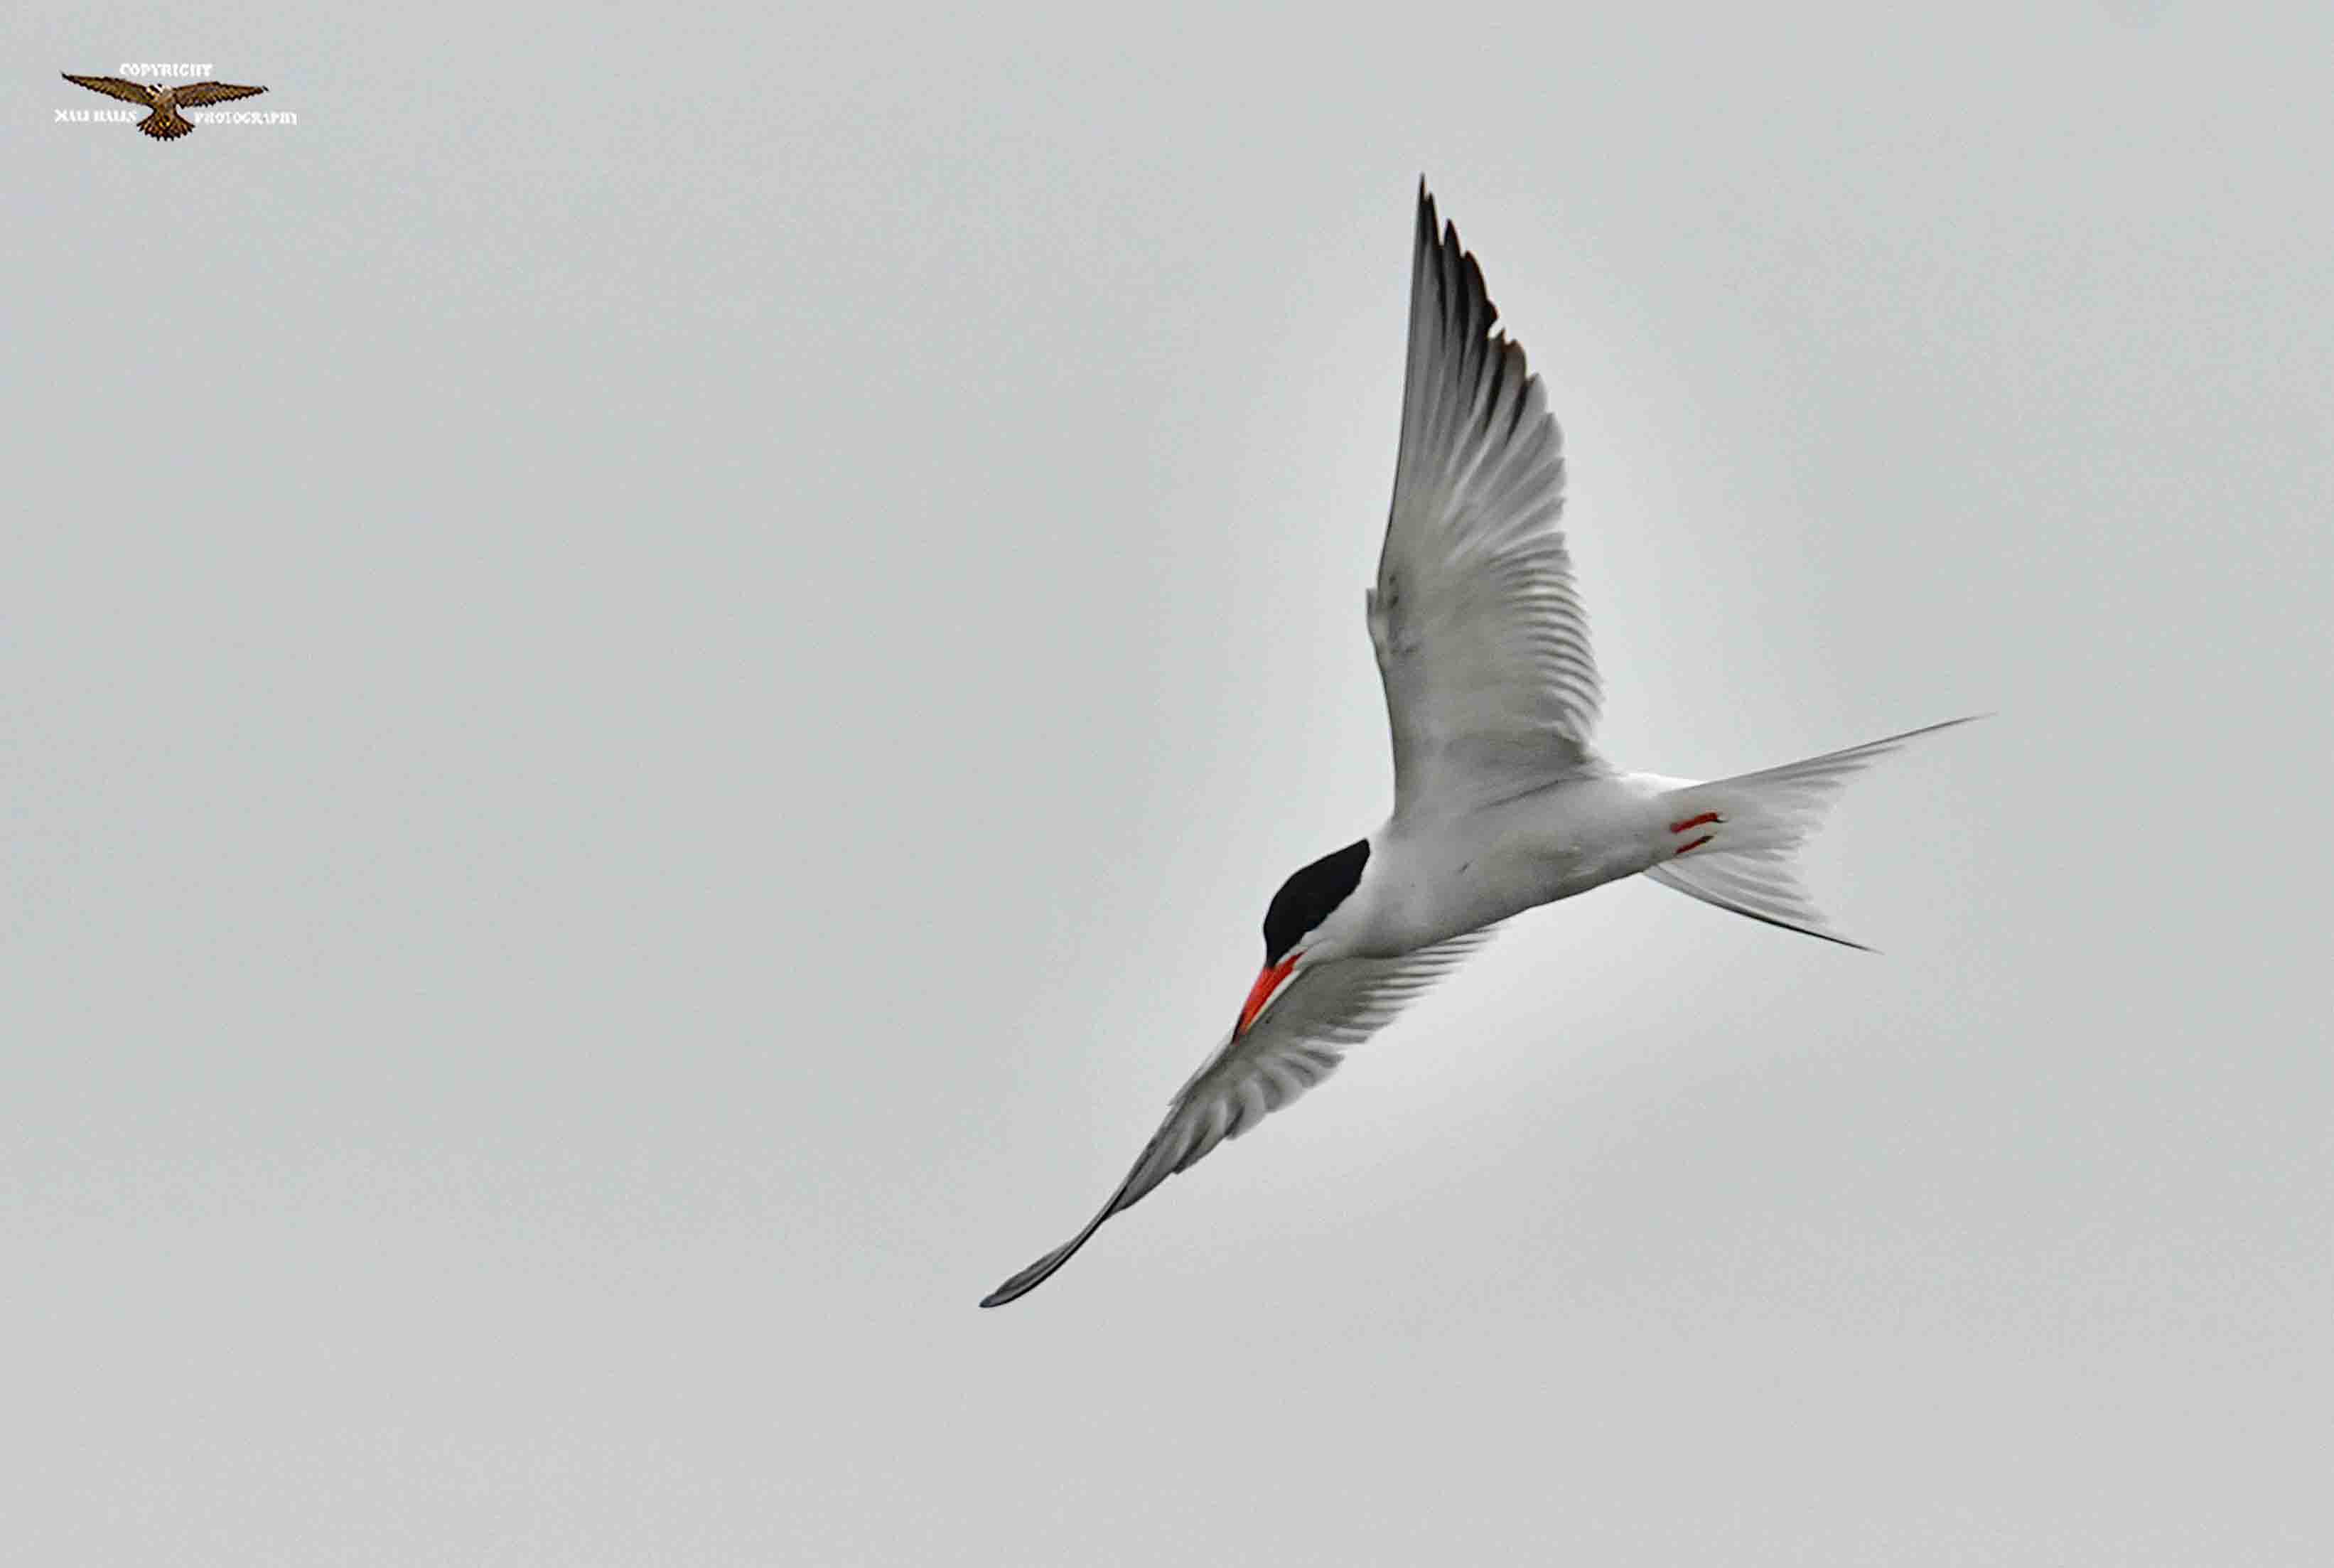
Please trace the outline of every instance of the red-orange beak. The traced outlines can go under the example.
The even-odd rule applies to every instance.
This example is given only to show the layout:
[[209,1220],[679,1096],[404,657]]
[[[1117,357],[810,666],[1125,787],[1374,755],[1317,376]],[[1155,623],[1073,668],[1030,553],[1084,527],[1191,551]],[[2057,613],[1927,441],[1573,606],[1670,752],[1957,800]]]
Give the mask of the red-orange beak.
[[1302,954],[1293,950],[1277,964],[1268,964],[1261,970],[1241,1010],[1235,1035],[1245,1033],[1277,990],[1292,973]]

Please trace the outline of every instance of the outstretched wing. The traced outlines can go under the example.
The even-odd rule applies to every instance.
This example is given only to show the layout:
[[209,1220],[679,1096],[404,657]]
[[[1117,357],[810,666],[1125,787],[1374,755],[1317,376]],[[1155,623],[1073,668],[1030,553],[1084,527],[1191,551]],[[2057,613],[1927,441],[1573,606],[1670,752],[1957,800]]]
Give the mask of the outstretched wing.
[[979,1304],[1000,1306],[1029,1292],[1063,1265],[1109,1217],[1133,1205],[1171,1176],[1195,1164],[1226,1138],[1237,1137],[1328,1077],[1348,1050],[1386,1026],[1407,1005],[1490,939],[1495,928],[1486,927],[1394,960],[1337,960],[1301,973],[1244,1033],[1228,1039],[1176,1095],[1166,1118],[1112,1198],[1075,1237],[1005,1282]]
[[1600,683],[1560,522],[1565,491],[1561,433],[1519,346],[1491,328],[1497,318],[1476,259],[1462,249],[1453,227],[1438,227],[1435,204],[1421,182],[1401,441],[1390,521],[1367,617],[1386,695],[1394,744],[1397,815],[1482,804],[1604,767],[1590,744],[1601,702]]
[[77,75],[61,73],[65,80],[111,97],[145,107],[152,107],[156,101],[151,90],[144,85],[120,78]]
[[177,104],[181,108],[200,107],[261,94],[266,91],[265,87],[228,84],[211,80],[177,88],[174,94]]

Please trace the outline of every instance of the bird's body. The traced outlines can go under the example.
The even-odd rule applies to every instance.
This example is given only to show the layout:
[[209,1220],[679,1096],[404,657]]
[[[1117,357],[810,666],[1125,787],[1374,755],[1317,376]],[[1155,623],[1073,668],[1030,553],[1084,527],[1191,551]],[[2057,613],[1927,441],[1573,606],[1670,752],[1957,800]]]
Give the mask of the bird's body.
[[1264,923],[1265,963],[1228,1036],[1175,1097],[1166,1118],[1110,1201],[1075,1238],[1003,1283],[982,1305],[1014,1301],[1056,1271],[1106,1219],[1327,1077],[1349,1048],[1370,1036],[1516,915],[1638,873],[1731,912],[1842,944],[1799,886],[1791,856],[1849,776],[1924,730],[1711,783],[1613,768],[1593,744],[1602,692],[1560,523],[1564,477],[1561,435],[1520,348],[1500,333],[1478,266],[1421,185],[1401,440],[1385,544],[1365,615],[1384,689],[1394,746],[1394,808],[1375,832],[1298,870],[1274,896]]
[[1369,836],[1371,850],[1365,874],[1350,899],[1356,931],[1349,950],[1355,957],[1391,958],[1487,926],[1541,905],[1561,900],[1649,868],[1671,848],[1657,800],[1665,789],[1685,782],[1641,774],[1605,773],[1558,781],[1511,798],[1447,813],[1396,814]]
[[84,76],[63,73],[65,80],[118,100],[149,108],[150,111],[136,127],[153,139],[169,140],[189,134],[196,127],[180,113],[181,108],[198,108],[264,93],[265,87],[231,84],[210,81],[178,84],[140,83],[115,77]]
[[191,133],[195,126],[179,112],[176,90],[170,86],[158,84],[150,87],[152,112],[138,125],[140,130],[156,140],[173,140]]

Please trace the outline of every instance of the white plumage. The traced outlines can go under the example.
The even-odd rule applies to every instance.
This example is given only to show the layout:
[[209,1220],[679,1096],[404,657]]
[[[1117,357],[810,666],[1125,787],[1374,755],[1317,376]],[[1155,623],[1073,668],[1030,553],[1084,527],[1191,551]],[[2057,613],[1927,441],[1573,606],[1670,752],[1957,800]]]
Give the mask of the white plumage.
[[1421,184],[1415,237],[1403,417],[1394,499],[1377,578],[1365,606],[1387,701],[1396,782],[1393,813],[1369,837],[1292,876],[1266,917],[1267,962],[1232,1032],[1176,1095],[1166,1118],[1111,1199],[1076,1235],[992,1292],[984,1307],[1014,1301],[1056,1271],[1110,1217],[1323,1080],[1345,1057],[1487,940],[1500,920],[1636,873],[1735,913],[1853,946],[1825,922],[1795,877],[1790,857],[1851,774],[1909,740],[1963,720],[1709,784],[1612,768],[1593,746],[1602,691],[1560,522],[1565,473],[1560,431],[1520,347],[1499,331],[1480,269]]

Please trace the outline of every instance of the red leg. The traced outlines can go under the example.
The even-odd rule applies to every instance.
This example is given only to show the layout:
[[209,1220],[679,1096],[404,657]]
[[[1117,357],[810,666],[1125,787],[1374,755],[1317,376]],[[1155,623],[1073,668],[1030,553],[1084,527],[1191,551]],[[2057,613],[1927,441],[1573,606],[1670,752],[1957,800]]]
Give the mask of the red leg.
[[1716,812],[1705,812],[1693,817],[1670,824],[1669,830],[1673,834],[1681,833],[1700,826],[1722,823],[1723,818]]
[[1683,846],[1674,852],[1673,857],[1681,856],[1711,841],[1712,835],[1705,834]]

